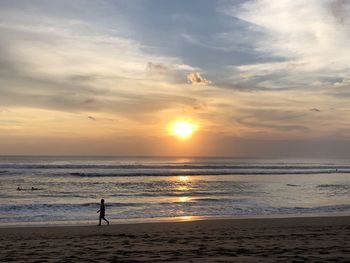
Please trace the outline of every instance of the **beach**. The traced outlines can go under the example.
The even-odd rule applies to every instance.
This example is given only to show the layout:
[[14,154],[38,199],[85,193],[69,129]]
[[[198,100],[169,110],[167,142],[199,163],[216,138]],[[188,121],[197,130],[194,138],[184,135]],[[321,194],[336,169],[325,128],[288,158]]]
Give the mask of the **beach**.
[[301,0],[191,0],[187,1],[67,0],[0,0],[0,262],[67,262],[150,262],[295,262],[350,262],[350,0],[305,1]]
[[223,158],[133,157],[111,157],[77,156],[73,157],[57,156],[53,157],[37,156],[2,156],[0,160],[0,225],[43,224],[57,222],[64,224],[85,224],[94,222],[101,198],[106,199],[106,213],[109,220],[139,220],[190,216],[209,217],[267,217],[272,216],[276,217],[298,215],[304,216],[317,215],[350,215],[349,197],[350,193],[350,160],[297,160],[279,159],[279,160]]
[[5,262],[350,262],[350,216],[335,216],[333,217],[260,218],[254,219],[222,219],[179,222],[170,222],[127,224],[118,224],[104,225],[100,227],[94,225],[76,226],[22,227],[0,228],[0,261]]

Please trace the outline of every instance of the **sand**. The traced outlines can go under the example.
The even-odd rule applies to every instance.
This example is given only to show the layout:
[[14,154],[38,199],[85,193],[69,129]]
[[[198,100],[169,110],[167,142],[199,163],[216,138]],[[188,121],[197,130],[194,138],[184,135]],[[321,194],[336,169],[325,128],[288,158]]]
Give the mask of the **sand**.
[[128,224],[118,224],[100,227],[94,226],[32,227],[0,228],[0,260],[4,262],[147,262],[311,262],[350,262],[350,217],[315,217],[311,218],[253,219],[225,219],[183,222]]

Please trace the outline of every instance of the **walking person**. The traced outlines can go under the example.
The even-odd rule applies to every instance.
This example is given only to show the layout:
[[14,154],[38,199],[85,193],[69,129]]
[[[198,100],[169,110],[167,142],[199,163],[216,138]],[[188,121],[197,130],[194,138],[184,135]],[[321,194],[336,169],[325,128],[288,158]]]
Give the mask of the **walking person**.
[[100,213],[99,218],[99,225],[97,226],[101,226],[101,219],[105,220],[109,226],[109,222],[105,217],[105,210],[104,199],[101,199],[100,211],[99,209],[97,212],[98,213]]

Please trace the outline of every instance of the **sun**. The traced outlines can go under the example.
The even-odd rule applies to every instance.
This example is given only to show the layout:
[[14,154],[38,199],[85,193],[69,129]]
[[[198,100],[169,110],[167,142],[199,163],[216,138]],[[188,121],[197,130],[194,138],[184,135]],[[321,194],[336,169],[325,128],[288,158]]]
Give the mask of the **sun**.
[[175,122],[173,128],[174,135],[181,138],[186,138],[190,137],[193,133],[194,132],[194,128],[192,124],[188,122],[182,122],[178,121],[180,122]]
[[191,137],[197,128],[192,122],[188,121],[174,121],[170,126],[170,133],[175,136],[181,139],[187,139]]

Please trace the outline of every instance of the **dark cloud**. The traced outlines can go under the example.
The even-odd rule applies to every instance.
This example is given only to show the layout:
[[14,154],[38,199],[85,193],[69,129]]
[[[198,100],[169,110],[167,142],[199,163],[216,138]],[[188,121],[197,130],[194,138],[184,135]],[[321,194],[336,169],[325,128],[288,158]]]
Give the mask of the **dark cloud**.
[[211,81],[204,78],[204,76],[203,78],[199,72],[193,72],[187,75],[187,77],[188,81],[192,84],[199,85],[207,85],[211,84]]
[[72,75],[67,78],[73,82],[79,82],[77,83],[83,82],[87,82],[95,80],[99,78],[100,78],[102,77],[94,74],[88,75],[84,75],[80,74],[82,75]]
[[84,103],[89,104],[93,104],[96,100],[92,98],[89,98],[85,100]]
[[203,111],[207,109],[208,107],[208,105],[204,103],[197,103],[193,106],[193,110],[198,111]]
[[[140,92],[137,92],[133,89],[129,90],[119,84],[118,78],[114,76],[105,76],[97,75],[93,73],[89,74],[56,75],[40,74],[34,70],[36,69],[23,63],[19,55],[8,52],[10,46],[4,43],[4,38],[0,38],[0,105],[3,107],[27,107],[54,110],[68,112],[99,111],[112,112],[125,115],[131,118],[143,118],[145,115],[173,107],[192,106],[195,100],[189,96],[185,95],[168,94],[160,92],[148,92],[144,94],[141,87]],[[166,70],[165,66],[150,62],[149,66],[154,70]],[[109,85],[102,85],[99,83],[92,83],[92,80],[108,80]],[[138,86],[137,82],[128,83],[123,85],[133,85]],[[5,39],[11,39],[11,37],[5,37]],[[123,80],[132,81],[136,81],[127,79]]]
[[162,63],[147,62],[146,71],[148,77],[152,79],[157,79],[171,83],[179,84],[180,83],[185,83],[186,78],[185,78],[193,68],[187,65],[177,64],[170,64],[166,65]]
[[[223,137],[221,141],[216,142],[216,146],[221,147],[221,151],[228,155],[236,154],[243,157],[249,156],[260,157],[274,157],[281,158],[285,157],[290,158],[331,158],[329,157],[338,158],[349,158],[350,154],[349,150],[350,146],[350,140],[336,140],[331,138],[310,140],[291,139],[287,140],[269,139],[246,139],[231,137]],[[238,149],[239,151],[233,154],[233,149]]]
[[82,112],[86,111],[93,112],[107,112],[119,114],[136,119],[142,119],[159,111],[171,108],[192,107],[197,103],[197,99],[186,96],[172,94],[154,93],[142,94],[138,95],[125,93],[110,92],[108,97],[101,97],[97,100],[90,97],[83,93],[79,94],[77,89],[72,93],[60,92],[56,90],[47,90],[44,92],[38,92],[34,89],[20,90],[0,89],[0,104],[4,107],[27,107],[54,110],[66,112]]
[[215,86],[222,88],[238,91],[245,92],[264,91],[279,90],[277,89],[267,88],[262,86],[250,85],[242,84],[238,83],[222,82],[215,82]]
[[309,110],[309,111],[316,112],[320,112],[321,110],[317,108],[312,108],[310,109]]
[[339,99],[346,98],[350,97],[350,84],[345,82],[343,82],[343,83],[339,85],[335,85],[330,89],[328,88],[324,90],[324,94],[329,96],[338,98]]
[[166,75],[171,73],[171,71],[168,67],[163,64],[159,63],[148,62],[147,65],[147,72],[151,75]]
[[304,114],[292,111],[274,110],[267,110],[252,109],[248,110],[242,110],[242,116],[234,119],[239,123],[245,126],[259,128],[268,128],[276,130],[288,131],[293,130],[307,131],[310,129],[305,125],[303,125],[304,118]]
[[349,21],[349,17],[348,15],[350,11],[350,2],[347,0],[335,0],[330,2],[330,9],[333,15],[337,22],[341,24],[348,23]]

